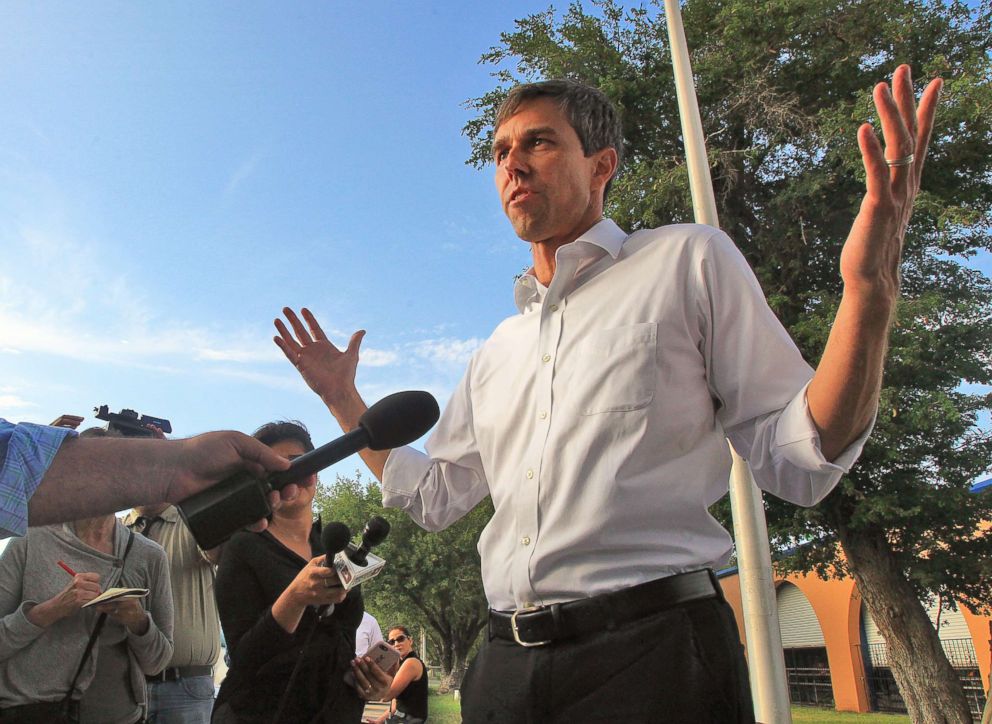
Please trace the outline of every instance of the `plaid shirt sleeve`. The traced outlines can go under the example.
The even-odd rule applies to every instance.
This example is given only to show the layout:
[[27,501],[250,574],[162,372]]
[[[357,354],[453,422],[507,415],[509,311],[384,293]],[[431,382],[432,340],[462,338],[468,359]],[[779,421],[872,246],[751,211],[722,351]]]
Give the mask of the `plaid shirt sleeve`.
[[70,429],[28,423],[14,424],[0,418],[0,538],[26,534],[28,518],[28,502],[38,486],[65,438],[76,433]]

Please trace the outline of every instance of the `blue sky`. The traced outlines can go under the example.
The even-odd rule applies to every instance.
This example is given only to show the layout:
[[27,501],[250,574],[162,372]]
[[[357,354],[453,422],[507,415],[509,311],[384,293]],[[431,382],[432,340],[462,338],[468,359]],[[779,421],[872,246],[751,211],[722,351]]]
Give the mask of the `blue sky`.
[[[360,327],[368,330],[358,385],[370,402],[396,389],[426,388],[445,401],[470,354],[500,319],[512,312],[512,280],[530,257],[502,215],[490,174],[464,165],[470,149],[460,130],[470,115],[460,104],[494,85],[478,59],[516,19],[548,7],[541,2],[349,3],[86,3],[14,2],[0,6],[0,247],[0,417],[47,423],[63,412],[91,416],[93,406],[127,407],[171,420],[178,436],[227,427],[249,431],[272,418],[299,418],[309,425],[318,444],[340,434],[333,420],[272,343],[272,320],[283,306],[310,306],[339,343]],[[355,457],[335,469],[350,473],[359,463]]]
[[[284,305],[311,307],[340,344],[359,328],[368,329],[358,384],[369,402],[398,389],[428,389],[444,403],[472,351],[512,309],[512,277],[529,264],[529,254],[501,213],[490,172],[465,166],[470,147],[460,131],[470,115],[461,103],[492,88],[493,81],[478,59],[519,18],[548,8],[544,1],[414,3],[106,2],[75,3],[19,0],[0,7],[0,417],[46,423],[64,412],[92,417],[93,406],[125,407],[172,420],[176,436],[227,428],[249,431],[272,419],[301,419],[319,444],[340,434],[333,420],[272,343],[272,320]],[[350,474],[361,464],[353,457],[330,471]]]

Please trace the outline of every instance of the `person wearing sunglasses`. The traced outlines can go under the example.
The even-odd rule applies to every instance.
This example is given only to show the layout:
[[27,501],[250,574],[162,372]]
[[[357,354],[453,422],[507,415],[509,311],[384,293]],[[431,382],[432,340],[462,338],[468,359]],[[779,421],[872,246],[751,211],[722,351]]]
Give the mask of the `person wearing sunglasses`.
[[372,720],[375,724],[423,724],[427,721],[428,711],[428,684],[426,667],[413,648],[413,641],[409,631],[405,626],[395,625],[389,629],[387,642],[398,650],[402,657],[400,666],[393,679],[387,698],[393,699],[390,711],[379,718]]

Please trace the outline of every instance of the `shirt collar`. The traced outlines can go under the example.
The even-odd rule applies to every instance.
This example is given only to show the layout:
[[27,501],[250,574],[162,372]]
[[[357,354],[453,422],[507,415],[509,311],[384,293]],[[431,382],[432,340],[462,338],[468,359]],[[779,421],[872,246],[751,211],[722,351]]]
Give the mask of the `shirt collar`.
[[[612,219],[603,218],[574,241],[559,248],[556,253],[556,263],[563,258],[572,257],[580,260],[593,258],[605,252],[615,261],[618,257],[622,247],[628,236]],[[535,278],[533,265],[515,281],[514,292],[514,302],[521,314],[530,303],[542,297],[545,289]]]

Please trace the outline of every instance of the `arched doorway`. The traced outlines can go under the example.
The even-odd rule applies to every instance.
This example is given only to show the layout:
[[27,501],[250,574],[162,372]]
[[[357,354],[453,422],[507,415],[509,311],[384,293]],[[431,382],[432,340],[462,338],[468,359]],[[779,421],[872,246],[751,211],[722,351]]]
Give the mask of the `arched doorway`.
[[833,708],[835,704],[831,676],[823,632],[815,612],[805,594],[795,584],[784,582],[778,586],[776,594],[781,632],[792,704]]

